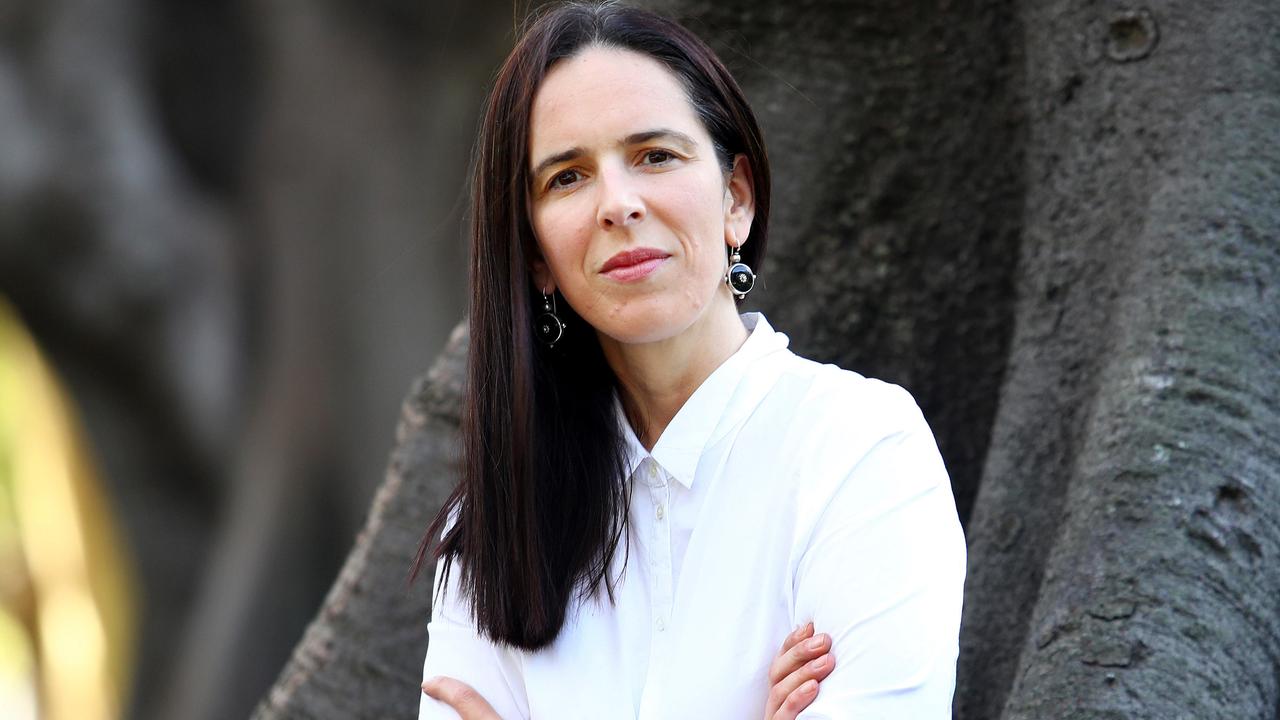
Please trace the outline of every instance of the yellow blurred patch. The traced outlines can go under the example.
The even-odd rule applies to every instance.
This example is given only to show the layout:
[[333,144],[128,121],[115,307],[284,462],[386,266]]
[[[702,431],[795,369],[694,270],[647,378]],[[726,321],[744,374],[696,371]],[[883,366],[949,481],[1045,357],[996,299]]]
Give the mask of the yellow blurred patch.
[[116,720],[126,707],[136,627],[131,567],[85,438],[65,391],[11,306],[0,297],[0,707],[19,709],[17,717],[50,720]]

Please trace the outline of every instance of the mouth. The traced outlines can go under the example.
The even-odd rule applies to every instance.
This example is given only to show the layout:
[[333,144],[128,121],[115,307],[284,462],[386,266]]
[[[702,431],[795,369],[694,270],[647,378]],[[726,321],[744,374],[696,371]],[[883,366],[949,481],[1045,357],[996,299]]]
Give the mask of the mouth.
[[640,248],[617,253],[601,267],[600,274],[618,282],[626,282],[638,280],[647,276],[657,269],[671,254],[654,248]]

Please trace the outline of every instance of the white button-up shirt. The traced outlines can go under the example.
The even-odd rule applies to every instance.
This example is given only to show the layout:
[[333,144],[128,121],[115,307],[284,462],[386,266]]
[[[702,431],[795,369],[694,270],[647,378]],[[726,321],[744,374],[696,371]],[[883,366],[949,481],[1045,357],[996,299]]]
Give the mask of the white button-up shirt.
[[[835,668],[802,718],[950,719],[967,552],[949,481],[930,429],[912,397],[900,387],[796,356],[759,313],[744,314],[749,340],[697,388],[648,453],[623,420],[632,486],[627,552],[617,553],[611,576],[620,579],[613,604],[602,594],[571,606],[563,630],[551,646],[535,654],[495,645],[478,633],[458,588],[456,567],[441,600],[439,569],[423,677],[450,676],[472,685],[504,719],[746,719],[763,717],[769,685],[767,671],[787,633],[808,620],[832,637]],[[419,720],[457,717],[447,706],[423,695]]]

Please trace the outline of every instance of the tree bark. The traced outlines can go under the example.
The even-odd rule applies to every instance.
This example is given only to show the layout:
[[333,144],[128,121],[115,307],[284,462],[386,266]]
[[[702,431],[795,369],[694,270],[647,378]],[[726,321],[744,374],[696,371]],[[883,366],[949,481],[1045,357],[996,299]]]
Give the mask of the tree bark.
[[1025,2],[1020,10],[1026,31],[1029,125],[1026,210],[1014,341],[980,496],[970,529],[971,557],[957,707],[960,718],[1118,717],[1274,718],[1280,696],[1280,510],[1280,295],[1280,67],[1272,60],[1280,50],[1280,10],[1271,2],[1243,2],[1219,10],[1189,3],[1166,3],[1149,10],[1125,11],[1083,2]]

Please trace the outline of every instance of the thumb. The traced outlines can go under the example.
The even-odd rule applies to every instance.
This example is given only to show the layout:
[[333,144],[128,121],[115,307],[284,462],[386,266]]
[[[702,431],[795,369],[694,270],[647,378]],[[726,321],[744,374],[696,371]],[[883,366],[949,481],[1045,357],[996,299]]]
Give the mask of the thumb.
[[464,720],[501,720],[488,702],[471,686],[450,677],[439,676],[429,679],[421,685],[422,689],[428,696],[447,704]]

